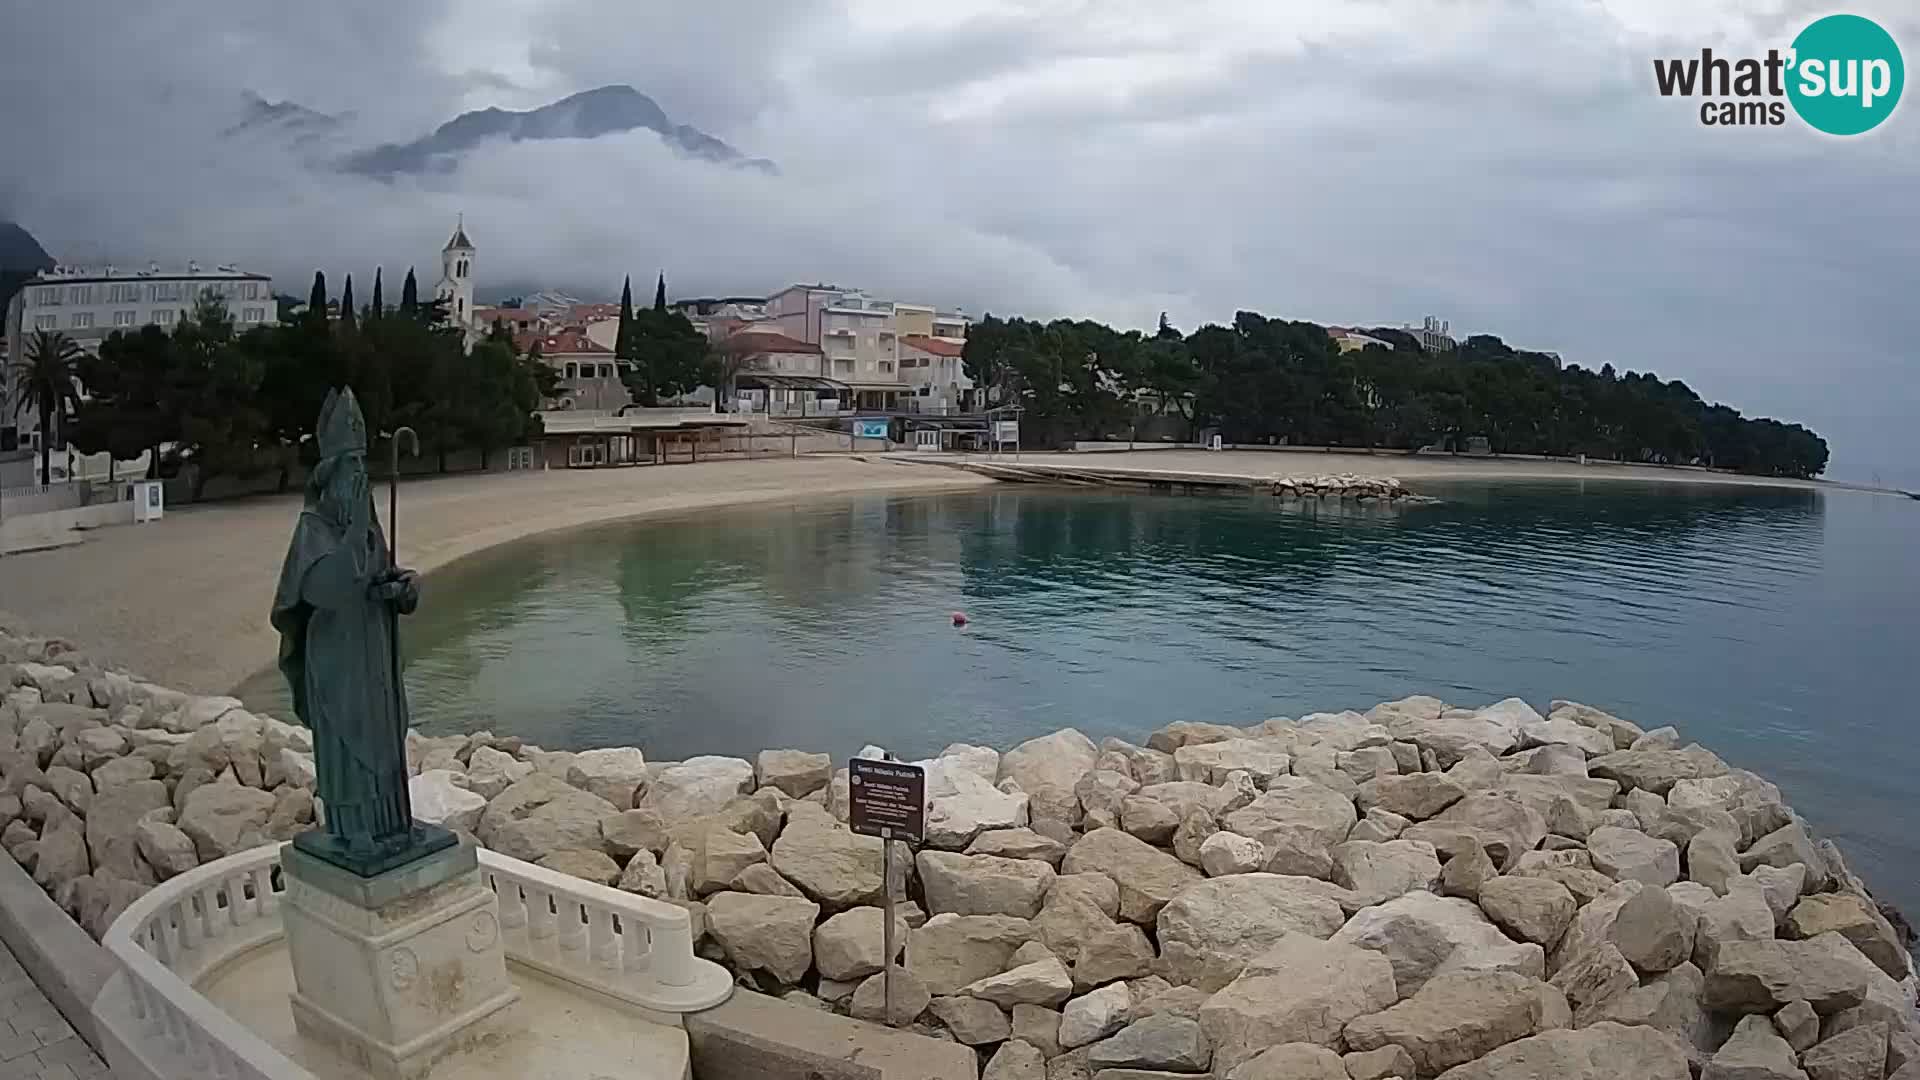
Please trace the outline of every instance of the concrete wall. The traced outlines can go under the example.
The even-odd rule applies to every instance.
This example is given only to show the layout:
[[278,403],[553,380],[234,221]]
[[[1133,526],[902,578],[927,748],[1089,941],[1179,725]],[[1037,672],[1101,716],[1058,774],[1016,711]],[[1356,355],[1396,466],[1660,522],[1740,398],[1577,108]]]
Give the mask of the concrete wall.
[[908,1032],[896,1031],[737,988],[727,1003],[686,1017],[694,1074],[701,1080],[978,1080],[978,1062],[975,1052],[965,1046]]
[[0,551],[55,545],[69,541],[72,530],[132,523],[133,505],[129,500],[111,503],[50,512],[9,516],[0,521]]
[[34,882],[11,856],[0,851],[0,938],[79,1036],[99,1052],[102,1042],[94,1005],[115,970],[113,959]]

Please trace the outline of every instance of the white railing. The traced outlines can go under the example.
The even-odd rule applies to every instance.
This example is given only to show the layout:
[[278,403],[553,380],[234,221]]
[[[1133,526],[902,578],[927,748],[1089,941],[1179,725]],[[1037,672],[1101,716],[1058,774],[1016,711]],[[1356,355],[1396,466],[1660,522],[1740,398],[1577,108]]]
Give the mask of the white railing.
[[657,1012],[677,1014],[705,1009],[726,1001],[732,990],[731,976],[721,966],[694,956],[690,913],[676,905],[627,893],[484,850],[480,852],[482,874],[498,896],[503,941],[509,959],[571,983],[587,986],[616,998]]
[[130,905],[111,927],[103,943],[127,977],[133,1017],[143,1038],[138,1051],[159,1075],[182,1080],[209,1076],[223,1080],[312,1080],[312,1074],[236,1021],[193,988],[192,981],[233,956],[282,934],[278,909],[284,890],[273,885],[280,855],[278,844],[232,855],[168,880]]
[[[244,952],[282,938],[279,844],[231,855],[164,882],[130,905],[109,930],[103,943],[126,977],[143,1058],[168,1080],[314,1080],[313,1075],[213,1004],[194,987],[196,981]],[[713,1007],[729,997],[733,982],[725,968],[694,956],[690,914],[683,908],[567,876],[486,850],[478,852],[483,879],[497,892],[504,950],[511,961],[660,1014],[659,1021],[678,1024],[682,1013]]]

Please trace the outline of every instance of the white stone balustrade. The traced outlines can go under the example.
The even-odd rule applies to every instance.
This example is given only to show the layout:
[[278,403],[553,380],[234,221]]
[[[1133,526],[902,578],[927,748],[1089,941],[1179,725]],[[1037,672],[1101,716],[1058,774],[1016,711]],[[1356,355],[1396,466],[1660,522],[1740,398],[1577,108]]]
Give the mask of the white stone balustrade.
[[[279,946],[283,931],[279,909],[285,886],[279,882],[280,844],[228,856],[164,882],[127,908],[102,942],[119,967],[126,986],[108,992],[125,995],[129,1024],[107,1047],[108,1059],[120,1076],[172,1080],[315,1080],[313,1074],[213,1004],[195,988],[198,980],[260,947]],[[690,914],[679,906],[611,889],[484,850],[478,852],[482,876],[498,896],[502,938],[509,964],[533,968],[552,979],[607,995],[644,1011],[647,1020],[681,1027],[682,1014],[718,1005],[730,995],[733,982],[724,968],[694,956]]]

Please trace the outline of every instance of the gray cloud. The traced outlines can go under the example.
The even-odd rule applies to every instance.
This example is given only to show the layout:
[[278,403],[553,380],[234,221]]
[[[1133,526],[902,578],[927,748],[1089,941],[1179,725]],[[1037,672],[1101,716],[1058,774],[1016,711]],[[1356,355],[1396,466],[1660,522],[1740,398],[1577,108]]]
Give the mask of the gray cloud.
[[[211,0],[185,20],[169,7],[84,0],[18,7],[0,38],[0,88],[14,105],[1,119],[0,202],[67,260],[238,259],[300,285],[318,264],[334,275],[432,263],[455,213],[465,212],[485,280],[604,293],[664,267],[676,292],[740,292],[823,278],[976,310],[1097,317],[1145,327],[1164,308],[1183,326],[1228,319],[1237,307],[1332,322],[1403,322],[1428,312],[1590,365],[1655,370],[1744,409],[1807,421],[1831,439],[1837,464],[1895,464],[1920,458],[1919,403],[1902,316],[1914,291],[1920,103],[1865,140],[1826,140],[1797,127],[1720,131],[1700,126],[1692,106],[1653,93],[1650,59],[1713,47],[1735,53],[1784,44],[1817,11],[1810,0],[1744,2],[1411,0],[1274,4],[1261,0],[964,0],[929,6],[892,0],[746,0],[710,7],[589,0],[443,0],[401,5],[352,0],[315,10]],[[246,90],[351,117],[356,140],[412,138],[467,107],[527,107],[607,81],[633,83],[676,117],[783,165],[777,179],[676,159],[646,132],[597,142],[490,146],[451,175],[384,184],[313,171],[298,150],[218,139]],[[1920,15],[1894,0],[1856,6],[1920,43]]]

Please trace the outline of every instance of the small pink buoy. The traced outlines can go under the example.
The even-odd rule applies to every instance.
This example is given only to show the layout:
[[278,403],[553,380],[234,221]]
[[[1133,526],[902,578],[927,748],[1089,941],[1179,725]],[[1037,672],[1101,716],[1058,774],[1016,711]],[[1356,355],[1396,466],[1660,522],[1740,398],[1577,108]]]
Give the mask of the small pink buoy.
[[969,618],[964,612],[958,611],[954,611],[951,615],[952,624],[957,628],[966,626],[969,622]]

